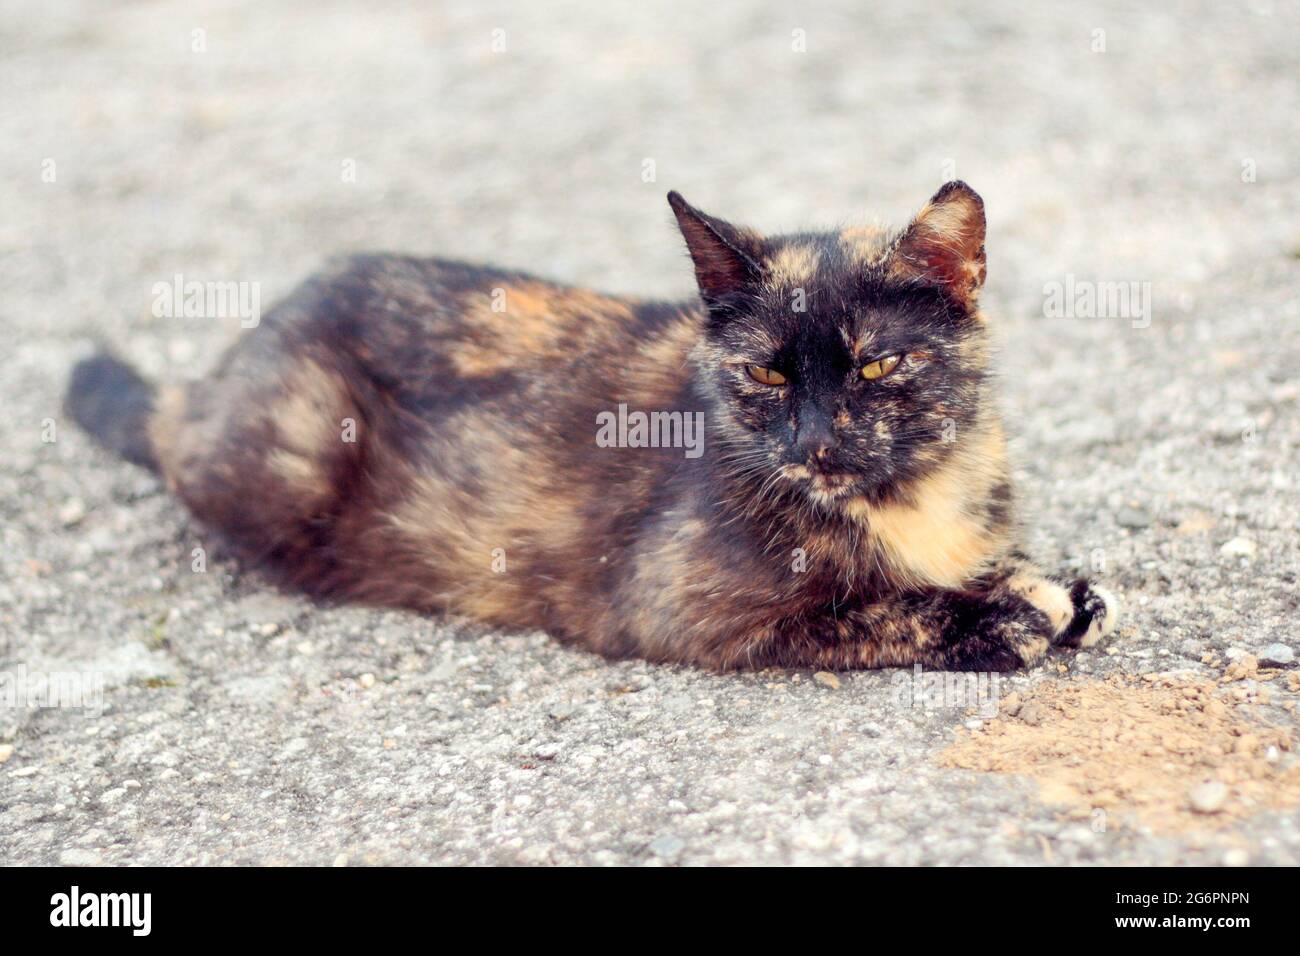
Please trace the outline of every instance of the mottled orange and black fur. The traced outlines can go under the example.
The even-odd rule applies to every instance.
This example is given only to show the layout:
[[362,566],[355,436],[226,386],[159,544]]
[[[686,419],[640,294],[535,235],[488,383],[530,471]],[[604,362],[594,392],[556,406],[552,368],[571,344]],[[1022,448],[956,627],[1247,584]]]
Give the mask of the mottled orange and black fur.
[[[695,266],[700,302],[665,304],[610,297],[513,273],[452,262],[381,255],[356,257],[308,282],[241,339],[212,375],[183,389],[157,393],[113,357],[101,356],[77,367],[69,394],[69,410],[92,434],[133,461],[156,468],[193,513],[287,583],[321,597],[453,612],[506,628],[536,628],[603,654],[726,668],[776,666],[856,668],[920,663],[934,668],[1006,670],[1036,663],[1051,645],[1090,645],[1115,625],[1114,600],[1085,581],[1062,587],[1035,570],[1019,549],[1002,428],[990,397],[986,321],[976,305],[985,270],[983,205],[969,186],[951,182],[897,235],[871,229],[763,238],[669,197]],[[704,414],[704,446],[697,458],[673,447],[602,447],[596,440],[598,420],[619,408]],[[862,369],[881,359],[893,370],[868,380]]]

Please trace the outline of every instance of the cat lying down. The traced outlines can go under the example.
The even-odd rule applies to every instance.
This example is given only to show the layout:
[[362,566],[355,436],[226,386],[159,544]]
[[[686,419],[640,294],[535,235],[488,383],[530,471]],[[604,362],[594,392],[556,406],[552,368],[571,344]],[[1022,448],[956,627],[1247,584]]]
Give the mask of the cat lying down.
[[1008,670],[1038,663],[1050,646],[1090,646],[1116,626],[1116,600],[1090,582],[1056,583],[1034,568],[1020,547],[1003,434],[990,381],[987,322],[976,301],[986,273],[984,204],[968,185],[946,184],[901,233],[867,229],[767,237],[696,210],[674,192],[668,197],[695,267],[700,300],[671,304],[614,297],[493,268],[391,255],[357,256],[308,281],[243,335],[210,376],[182,388],[156,391],[120,360],[100,354],[75,368],[67,401],[71,415],[106,447],[158,473],[195,515],[285,584],[319,597],[448,612],[509,629],[537,629],[602,654],[725,669],[777,666],[841,669],[920,664],[943,669]]

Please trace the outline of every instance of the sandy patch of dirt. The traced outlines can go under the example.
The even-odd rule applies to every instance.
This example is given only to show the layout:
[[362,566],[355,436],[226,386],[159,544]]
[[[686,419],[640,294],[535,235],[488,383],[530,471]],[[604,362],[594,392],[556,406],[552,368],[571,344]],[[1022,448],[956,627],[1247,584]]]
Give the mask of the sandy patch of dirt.
[[1096,818],[1098,809],[1164,831],[1217,828],[1259,812],[1300,807],[1300,762],[1292,753],[1292,730],[1266,722],[1257,711],[1269,699],[1272,673],[1259,671],[1255,659],[1248,656],[1229,665],[1219,680],[1166,675],[1116,676],[1103,680],[1045,681],[1023,695],[1010,694],[1000,702],[998,715],[973,732],[959,727],[957,740],[939,756],[941,765],[953,768],[1024,775],[1036,781],[1041,799],[1078,819]]

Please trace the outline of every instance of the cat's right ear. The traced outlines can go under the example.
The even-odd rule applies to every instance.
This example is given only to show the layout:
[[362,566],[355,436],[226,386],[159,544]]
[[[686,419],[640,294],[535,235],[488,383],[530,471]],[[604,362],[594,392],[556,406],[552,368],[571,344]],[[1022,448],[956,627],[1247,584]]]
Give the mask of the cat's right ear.
[[674,213],[694,264],[697,283],[704,302],[710,306],[725,306],[739,294],[745,293],[762,280],[762,239],[758,234],[706,214],[688,204],[678,192],[668,192],[667,199]]

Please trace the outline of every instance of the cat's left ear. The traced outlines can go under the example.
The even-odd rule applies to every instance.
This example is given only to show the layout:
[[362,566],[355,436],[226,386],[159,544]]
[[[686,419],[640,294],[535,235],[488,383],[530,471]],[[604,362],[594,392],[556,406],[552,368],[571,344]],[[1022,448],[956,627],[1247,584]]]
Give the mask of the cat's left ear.
[[915,218],[896,243],[887,260],[888,274],[901,278],[917,278],[939,285],[958,303],[972,309],[986,275],[985,235],[986,225],[982,198],[962,181],[951,181],[942,186]]
[[762,239],[757,233],[709,215],[693,207],[678,193],[673,190],[667,197],[675,215],[693,262],[699,290],[704,301],[710,308],[727,304],[728,298],[748,291],[762,279]]

